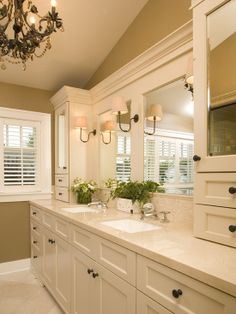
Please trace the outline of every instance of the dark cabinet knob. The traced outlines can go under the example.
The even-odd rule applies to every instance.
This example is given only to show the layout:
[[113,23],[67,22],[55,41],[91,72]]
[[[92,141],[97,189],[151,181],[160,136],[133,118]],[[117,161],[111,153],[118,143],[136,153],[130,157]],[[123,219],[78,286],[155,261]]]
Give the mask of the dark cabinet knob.
[[59,196],[62,196],[63,194],[64,193],[59,193]]
[[58,182],[62,182],[62,179],[58,179]]
[[36,242],[34,239],[33,244],[37,244],[37,240]]
[[175,288],[173,291],[172,289],[172,294],[175,299],[176,297],[176,299],[180,297],[183,293],[181,289],[177,289],[177,291]]
[[37,228],[35,227],[33,227],[33,230],[37,230]]
[[229,193],[233,195],[234,194],[236,194],[236,187],[230,187],[228,191],[229,191]]
[[36,256],[33,256],[34,259],[38,258],[38,256],[34,255]]
[[93,278],[95,278],[99,276],[99,274],[98,273],[94,273],[92,274]]
[[55,244],[56,241],[55,240],[51,240],[51,244]]
[[228,229],[229,229],[229,231],[233,233],[236,232],[236,225],[230,225]]
[[63,169],[66,170],[68,168],[64,166]]
[[93,269],[89,269],[88,268],[87,273],[90,274],[94,272]]
[[36,215],[37,213],[38,212],[33,212],[33,215]]
[[52,239],[48,239],[48,243],[51,243],[52,241]]
[[194,155],[193,157],[193,161],[196,162],[201,160],[201,157],[197,155]]

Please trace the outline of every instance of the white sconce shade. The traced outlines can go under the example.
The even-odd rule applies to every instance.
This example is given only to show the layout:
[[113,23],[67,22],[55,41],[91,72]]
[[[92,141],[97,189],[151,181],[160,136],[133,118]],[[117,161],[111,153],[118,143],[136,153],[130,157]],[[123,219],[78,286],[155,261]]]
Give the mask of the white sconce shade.
[[188,61],[186,74],[185,79],[186,83],[189,83],[187,84],[193,85],[194,83],[193,67],[193,59],[191,56]]
[[75,127],[77,128],[86,129],[88,128],[88,124],[87,117],[83,116],[80,116],[76,117],[75,123]]
[[159,104],[153,104],[149,106],[147,111],[146,114],[146,118],[150,121],[161,121],[163,117],[163,115],[162,106]]
[[124,114],[128,113],[128,109],[125,101],[122,97],[118,96],[117,96],[112,99],[112,104],[111,113],[117,115],[120,113],[121,115]]
[[108,120],[104,122],[101,127],[101,132],[115,132],[116,130],[116,126],[115,122],[111,120]]

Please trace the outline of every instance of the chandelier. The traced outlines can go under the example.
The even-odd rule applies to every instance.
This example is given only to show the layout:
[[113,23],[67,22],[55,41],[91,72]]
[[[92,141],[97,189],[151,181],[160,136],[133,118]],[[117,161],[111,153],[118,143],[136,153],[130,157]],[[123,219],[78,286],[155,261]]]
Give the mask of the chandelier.
[[37,8],[33,3],[33,1],[27,0],[8,0],[10,1],[0,0],[0,66],[4,71],[6,68],[5,61],[15,64],[22,64],[25,71],[26,67],[26,62],[34,59],[34,56],[41,57],[45,54],[45,52],[51,48],[50,35],[58,30],[63,31],[63,24],[56,10],[56,0],[51,0],[51,11],[44,16],[40,15]]

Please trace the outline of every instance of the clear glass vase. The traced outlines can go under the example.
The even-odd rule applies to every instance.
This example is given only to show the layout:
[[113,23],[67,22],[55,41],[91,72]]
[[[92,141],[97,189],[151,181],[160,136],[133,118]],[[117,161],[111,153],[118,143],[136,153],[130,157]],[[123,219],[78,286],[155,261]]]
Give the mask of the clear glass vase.
[[87,192],[85,193],[77,192],[76,195],[77,203],[80,204],[87,204],[91,202],[92,200],[92,193]]

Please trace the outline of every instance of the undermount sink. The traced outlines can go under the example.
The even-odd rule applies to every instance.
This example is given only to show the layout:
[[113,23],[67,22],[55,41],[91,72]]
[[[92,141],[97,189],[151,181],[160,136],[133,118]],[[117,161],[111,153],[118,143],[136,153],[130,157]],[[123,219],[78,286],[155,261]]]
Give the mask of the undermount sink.
[[93,212],[97,212],[97,210],[93,208],[84,206],[79,206],[81,207],[74,207],[66,208],[62,208],[63,211],[70,213],[82,213]]
[[101,224],[115,229],[129,233],[133,233],[142,232],[148,231],[161,229],[161,227],[151,224],[134,220],[130,219],[121,219],[119,220],[115,220],[105,221],[101,222]]

